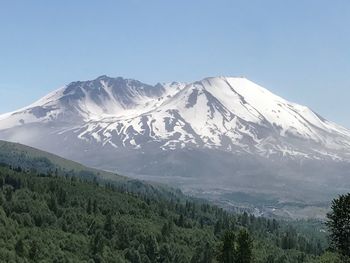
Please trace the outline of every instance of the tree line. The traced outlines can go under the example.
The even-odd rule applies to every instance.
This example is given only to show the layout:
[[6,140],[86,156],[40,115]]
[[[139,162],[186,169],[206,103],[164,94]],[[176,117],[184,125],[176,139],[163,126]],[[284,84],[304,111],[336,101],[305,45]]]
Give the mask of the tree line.
[[[336,231],[340,221],[345,225],[347,221],[339,218],[344,205],[349,203],[347,198],[334,202],[333,213],[329,215],[333,250],[328,249],[326,239],[319,235],[302,232],[290,224],[282,221],[245,214],[231,214],[220,208],[199,200],[183,199],[171,194],[163,196],[155,191],[139,191],[137,184],[126,186],[107,183],[102,185],[96,180],[86,180],[71,172],[65,176],[58,176],[59,172],[38,173],[34,171],[3,165],[0,168],[0,259],[5,262],[133,262],[179,262],[204,263],[217,262],[230,263],[239,262],[243,263],[258,262],[264,263],[287,262],[345,262],[349,242],[348,227],[343,231]],[[338,204],[341,208],[337,211]]]

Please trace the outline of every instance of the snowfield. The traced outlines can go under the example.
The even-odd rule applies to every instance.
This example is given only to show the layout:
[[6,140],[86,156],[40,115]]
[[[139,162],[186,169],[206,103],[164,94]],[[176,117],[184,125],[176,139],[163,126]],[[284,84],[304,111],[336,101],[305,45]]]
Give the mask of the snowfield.
[[[27,107],[11,113],[0,115],[0,130],[11,130],[31,124],[49,124],[54,123],[57,128],[54,132],[58,134],[75,133],[76,139],[92,143],[111,146],[115,148],[122,147],[139,149],[152,142],[160,142],[159,147],[164,151],[189,147],[214,148],[229,151],[256,154],[267,157],[274,156],[283,156],[316,159],[349,160],[350,147],[350,131],[324,119],[305,106],[287,101],[245,78],[221,77],[208,78],[192,83],[169,83],[152,86],[134,80],[102,76],[92,81],[74,82],[55,91]],[[16,140],[16,135],[13,131],[11,140]]]

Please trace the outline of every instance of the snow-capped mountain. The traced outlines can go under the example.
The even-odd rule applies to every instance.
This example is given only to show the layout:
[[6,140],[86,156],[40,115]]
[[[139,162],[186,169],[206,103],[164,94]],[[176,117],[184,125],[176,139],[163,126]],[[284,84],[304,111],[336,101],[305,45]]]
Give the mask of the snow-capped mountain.
[[[31,105],[18,111],[0,116],[0,130],[12,129],[39,123],[47,125],[62,123],[62,129],[58,128],[57,133],[62,134],[74,132],[78,140],[99,144],[103,147],[107,144],[116,148],[122,147],[139,149],[149,143],[158,142],[163,150],[191,147],[216,148],[231,152],[242,152],[268,156],[273,155],[312,158],[350,159],[350,131],[326,120],[306,107],[284,100],[258,85],[244,78],[229,78],[223,77],[209,78],[189,84],[181,83],[158,84],[153,86],[133,80],[102,76],[92,81],[74,82],[53,92]],[[16,135],[14,131],[12,140],[16,140]]]
[[[270,92],[266,89],[244,78],[220,77],[208,78],[191,83],[172,83],[149,85],[135,80],[102,76],[94,80],[73,82],[51,93],[29,106],[14,112],[0,115],[0,139],[19,142],[47,150],[95,167],[121,171],[130,175],[149,175],[153,176],[170,175],[174,178],[202,176],[212,174],[235,180],[235,175],[247,172],[257,175],[260,168],[251,172],[253,166],[269,167],[286,162],[295,163],[318,162],[342,165],[350,161],[350,131],[321,117],[307,107],[290,102]],[[292,172],[294,177],[302,177],[296,170],[295,165],[289,165]],[[225,167],[217,164],[225,159]],[[255,164],[244,166],[247,161]],[[312,178],[306,173],[306,181]]]

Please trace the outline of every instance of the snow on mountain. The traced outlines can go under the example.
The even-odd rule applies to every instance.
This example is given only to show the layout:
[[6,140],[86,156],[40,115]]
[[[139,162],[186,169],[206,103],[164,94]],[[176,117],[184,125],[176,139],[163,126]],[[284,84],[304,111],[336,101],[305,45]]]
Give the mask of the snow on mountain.
[[62,135],[74,133],[77,140],[108,146],[140,149],[151,143],[157,142],[162,150],[170,150],[189,147],[214,148],[230,152],[256,154],[260,156],[284,156],[304,158],[344,160],[349,159],[350,145],[350,131],[324,119],[308,108],[288,101],[270,92],[266,89],[244,78],[217,77],[186,84],[174,82],[152,86],[134,80],[102,76],[94,80],[73,82],[51,93],[29,106],[11,113],[0,115],[0,131],[10,131],[12,140],[16,140],[16,129],[36,124],[47,125],[55,124],[56,128],[52,132]]
[[236,203],[229,193],[242,193],[254,196],[250,201],[265,195],[276,200],[290,209],[291,202],[297,204],[293,209],[293,213],[306,203],[319,207],[321,201],[327,202],[337,194],[350,191],[350,131],[321,117],[307,107],[287,101],[245,78],[220,77],[208,78],[191,83],[162,83],[150,85],[135,80],[102,76],[94,80],[73,82],[55,91],[26,107],[0,116],[0,139],[23,143],[82,163],[88,166],[116,171],[128,176],[172,184],[191,194],[207,198],[224,205]]

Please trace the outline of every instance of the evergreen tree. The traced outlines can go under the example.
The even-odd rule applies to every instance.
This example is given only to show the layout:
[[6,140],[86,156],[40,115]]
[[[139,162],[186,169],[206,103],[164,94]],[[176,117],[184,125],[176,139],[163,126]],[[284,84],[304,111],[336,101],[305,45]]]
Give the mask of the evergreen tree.
[[10,185],[6,185],[4,188],[5,198],[7,202],[8,200],[8,202],[12,200],[13,192],[14,189],[13,186]]
[[55,197],[56,196],[51,195],[51,197],[49,201],[48,206],[51,211],[57,215],[58,211],[58,206],[57,201]]
[[169,245],[165,244],[166,245],[162,245],[160,249],[159,258],[159,263],[171,263],[173,262],[172,255]]
[[166,223],[164,223],[161,230],[162,236],[165,237],[168,235],[168,224]]
[[149,236],[147,239],[145,247],[148,258],[152,261],[150,262],[155,262],[158,260],[159,248],[158,243],[155,237],[152,235],[153,236]]
[[201,263],[210,263],[212,262],[214,257],[213,255],[214,255],[212,247],[209,242],[206,242],[205,247],[204,245],[203,257]]
[[67,195],[66,191],[62,188],[59,188],[58,193],[58,199],[57,197],[58,204],[62,206],[63,205],[64,205],[67,199]]
[[249,234],[247,230],[243,229],[244,230],[240,230],[240,231],[237,238],[237,245],[236,258],[237,256],[236,262],[239,263],[248,263],[252,262],[252,256],[253,258],[252,251],[253,243],[252,239]]
[[141,257],[138,251],[132,248],[131,248],[129,249],[128,249],[125,255],[125,258],[129,260],[132,263],[140,263],[142,262]]
[[19,239],[16,244],[15,247],[16,254],[21,257],[23,257],[25,252],[25,250],[24,243],[22,239]]
[[87,209],[87,213],[90,214],[92,213],[92,205],[91,198],[88,199]]
[[93,236],[91,246],[91,250],[94,255],[101,253],[103,249],[104,245],[103,234],[102,236],[101,232],[98,232]]
[[36,262],[38,257],[39,251],[38,245],[36,241],[32,241],[30,244],[29,254],[29,258],[35,262]]
[[95,215],[98,211],[98,208],[97,201],[96,198],[93,203],[93,212]]
[[106,232],[106,236],[110,238],[112,237],[115,229],[113,224],[113,220],[112,215],[110,212],[106,217],[105,223],[104,225],[104,229]]
[[346,195],[341,195],[336,199],[332,200],[331,211],[327,216],[328,220],[327,225],[331,233],[330,236],[332,243],[333,247],[341,253],[346,256],[350,257],[350,192]]
[[222,229],[222,225],[220,220],[219,220],[215,223],[214,230],[214,235],[217,236],[221,233]]
[[185,225],[185,220],[183,214],[180,214],[179,219],[178,217],[177,225],[180,227],[184,227]]
[[223,263],[234,263],[235,261],[235,234],[231,231],[226,231],[224,234],[222,241],[221,247],[219,251],[218,260]]
[[249,217],[247,213],[248,212],[244,212],[241,217],[241,222],[242,226],[246,227],[247,225],[248,227],[249,221]]

